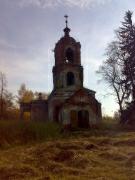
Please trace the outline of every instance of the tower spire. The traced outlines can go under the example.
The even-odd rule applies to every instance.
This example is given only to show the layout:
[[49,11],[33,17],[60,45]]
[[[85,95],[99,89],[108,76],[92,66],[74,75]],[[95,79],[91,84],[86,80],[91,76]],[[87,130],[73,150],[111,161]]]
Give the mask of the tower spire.
[[66,22],[65,20],[66,24],[66,29],[68,27],[67,23],[68,25],[68,19],[67,21],[68,15],[63,16],[66,18]]
[[64,29],[65,35],[65,37],[69,37],[70,28],[69,30],[68,25],[68,19],[67,21],[68,15],[63,16],[66,18],[66,22],[65,20],[66,24],[66,28]]

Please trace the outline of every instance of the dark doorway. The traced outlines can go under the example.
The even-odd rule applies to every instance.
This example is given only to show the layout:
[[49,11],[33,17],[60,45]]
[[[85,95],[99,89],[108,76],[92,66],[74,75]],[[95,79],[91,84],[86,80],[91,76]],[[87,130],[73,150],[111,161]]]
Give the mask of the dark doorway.
[[82,110],[78,112],[78,127],[81,128],[88,128],[89,126],[89,112],[85,110]]
[[70,113],[70,119],[71,123],[70,121],[71,124],[71,128],[77,128],[78,126],[77,113],[75,110],[71,110]]
[[59,106],[57,106],[55,107],[54,116],[54,121],[57,122],[59,121],[58,115],[59,113]]
[[74,73],[70,72],[68,72],[67,75],[67,86],[75,84],[74,83]]
[[66,60],[70,61],[68,62],[73,62],[73,52],[71,48],[68,48],[66,51]]

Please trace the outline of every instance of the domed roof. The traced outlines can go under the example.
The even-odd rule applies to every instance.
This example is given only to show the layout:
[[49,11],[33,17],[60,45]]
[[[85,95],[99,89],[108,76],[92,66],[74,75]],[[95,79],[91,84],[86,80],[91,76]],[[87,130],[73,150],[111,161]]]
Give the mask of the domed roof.
[[67,36],[69,37],[63,36],[58,42],[70,41],[76,43],[76,41],[73,37]]
[[65,32],[63,33],[65,33],[63,37],[61,37],[61,39],[56,43],[63,43],[67,41],[69,41],[73,43],[76,43],[76,41],[72,36],[71,38],[69,34],[70,30],[67,26],[63,31]]
[[66,26],[63,30],[64,32],[64,36],[60,38],[56,44],[55,49],[56,47],[56,46],[61,44],[63,47],[63,45],[68,43],[68,44],[72,45],[71,44],[73,45],[74,43],[74,45],[79,44],[77,45],[81,46],[79,41],[78,43],[73,37],[70,37],[69,32],[71,31],[67,24],[68,23],[67,18],[69,16],[65,15],[64,17],[66,17],[66,21],[64,22],[66,22]]

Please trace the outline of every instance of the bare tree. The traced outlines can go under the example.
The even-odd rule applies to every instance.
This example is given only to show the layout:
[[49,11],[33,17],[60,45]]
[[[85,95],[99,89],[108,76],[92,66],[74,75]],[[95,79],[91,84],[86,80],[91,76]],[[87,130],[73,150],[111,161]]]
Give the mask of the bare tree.
[[118,42],[116,41],[114,41],[110,43],[107,48],[105,54],[107,57],[106,61],[103,61],[102,65],[98,68],[100,69],[96,71],[96,75],[97,74],[103,78],[99,80],[99,82],[103,82],[107,84],[111,90],[112,91],[108,94],[114,95],[119,106],[120,113],[121,112],[122,112],[124,104],[125,99],[127,95],[127,92],[125,88],[121,82],[122,81],[124,77],[122,75],[122,70],[121,72],[122,67],[123,57],[121,53],[121,51],[119,51],[118,44]]
[[0,99],[1,97],[0,102],[0,115],[3,116],[3,111],[4,101],[4,97],[3,99],[4,95],[4,94],[6,90],[7,85],[7,81],[6,74],[2,72],[0,72]]

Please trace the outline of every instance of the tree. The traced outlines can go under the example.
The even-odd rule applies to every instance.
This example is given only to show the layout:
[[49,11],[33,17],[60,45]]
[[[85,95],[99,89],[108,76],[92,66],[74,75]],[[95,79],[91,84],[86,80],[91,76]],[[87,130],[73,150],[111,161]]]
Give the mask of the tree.
[[33,100],[34,100],[34,95],[33,91],[26,89],[26,85],[24,84],[23,83],[18,91],[17,102],[17,103],[24,102],[29,102]]
[[3,97],[3,118],[6,119],[12,119],[13,118],[15,114],[13,113],[15,110],[14,98],[15,98],[12,93],[11,93],[6,90]]
[[0,97],[1,95],[0,99],[1,97],[0,102],[0,115],[3,116],[3,112],[4,100],[4,95],[7,85],[7,81],[6,74],[5,74],[2,72],[0,72]]
[[126,97],[126,93],[125,88],[121,82],[123,79],[121,68],[121,60],[123,60],[123,56],[121,55],[121,51],[119,51],[118,42],[116,41],[114,41],[109,44],[105,51],[105,56],[106,54],[107,58],[102,64],[96,72],[98,75],[102,77],[102,79],[98,81],[100,82],[104,82],[108,85],[111,90],[112,91],[108,94],[114,95],[116,100],[119,105],[119,109],[121,113],[122,112],[124,107],[124,102]]
[[122,71],[123,75],[126,78],[120,83],[124,85],[128,93],[127,92],[127,97],[126,108],[122,113],[122,122],[126,122],[127,120],[130,124],[131,123],[135,122],[135,25],[133,25],[132,20],[132,14],[134,14],[130,11],[127,11],[125,15],[124,20],[122,23],[122,27],[118,27],[120,28],[116,31],[117,37],[119,41],[119,46],[123,56],[124,56],[123,67]]
[[124,22],[122,22],[122,27],[119,27],[119,29],[115,31],[116,36],[116,40],[110,43],[107,48],[106,51],[105,55],[107,56],[107,60],[103,62],[103,64],[98,68],[100,69],[96,72],[103,78],[100,80],[108,84],[109,86],[113,91],[111,94],[115,95],[116,98],[120,108],[121,118],[121,122],[131,121],[135,121],[135,25],[133,25],[132,20],[132,14],[134,14],[130,11],[127,11],[124,18]]
[[[19,106],[21,102],[29,103],[30,101],[34,100],[34,92],[31,90],[29,90],[27,89],[25,84],[23,84],[19,87],[21,88],[18,90],[18,95],[15,97],[17,97],[17,101],[16,101]],[[24,115],[24,119],[27,120],[31,119],[30,118],[30,112],[26,112]]]
[[[37,92],[32,92],[34,91],[30,90],[27,89],[25,84],[22,84],[19,90],[18,89],[17,103],[24,102],[30,102],[30,101],[39,99],[39,92],[35,91]],[[48,97],[50,93],[41,92],[43,93],[41,93],[42,95],[42,99],[44,100],[48,99]]]
[[14,97],[12,93],[11,93],[6,89],[7,85],[7,81],[6,74],[2,72],[0,72],[0,118],[3,119],[7,119],[12,118],[13,113],[12,113],[14,110]]
[[122,23],[122,27],[119,27],[119,28],[116,32],[117,37],[119,41],[119,46],[123,56],[124,56],[123,68],[122,72],[125,77],[125,80],[121,83],[125,84],[126,90],[127,88],[129,93],[130,92],[127,97],[128,99],[130,95],[131,96],[133,101],[135,101],[135,25],[133,25],[132,20],[132,14],[134,14],[130,11],[127,11],[125,15],[124,20]]

